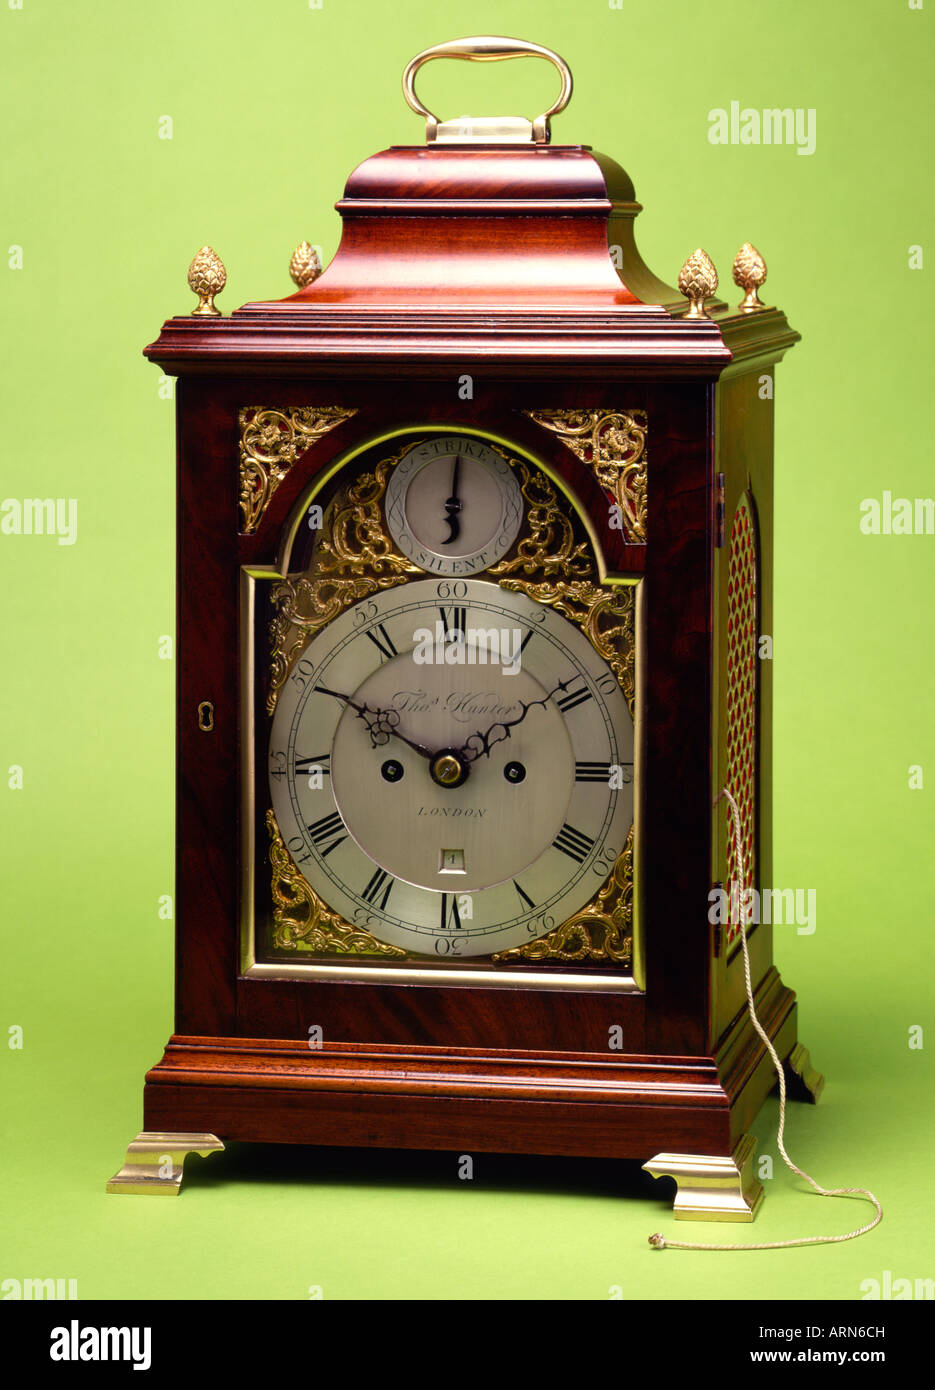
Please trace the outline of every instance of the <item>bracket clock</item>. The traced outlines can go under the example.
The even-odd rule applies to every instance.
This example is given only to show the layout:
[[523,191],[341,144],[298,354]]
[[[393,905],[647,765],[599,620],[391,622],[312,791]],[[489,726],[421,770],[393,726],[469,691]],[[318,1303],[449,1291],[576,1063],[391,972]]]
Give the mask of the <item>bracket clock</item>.
[[[749,244],[733,264],[740,305],[714,298],[718,276],[702,250],[689,257],[674,289],[647,270],[632,239],[639,204],[623,169],[586,146],[551,143],[550,122],[571,97],[571,74],[560,56],[531,43],[484,36],[423,51],[404,72],[404,96],[426,122],[425,144],[392,147],[363,161],[340,199],[341,245],[325,272],[306,242],[291,261],[298,293],[222,315],[213,302],[227,275],[207,246],[188,273],[198,307],[169,321],[145,355],[178,380],[177,980],[175,1033],[145,1082],[144,1123],[109,1191],[177,1192],[185,1154],[221,1149],[225,1140],[617,1157],[677,1178],[676,1216],[750,1221],[760,1200],[749,1126],[776,1078],[746,1009],[739,927],[711,920],[712,891],[731,883],[725,786],[740,807],[746,881],[770,884],[771,662],[758,660],[757,635],[772,632],[772,370],[798,336],[757,294],[766,266]],[[415,73],[432,57],[487,60],[529,55],[554,63],[562,91],[542,117],[438,121],[416,96]],[[757,1014],[805,1095],[821,1084],[797,1042],[795,998],[774,969],[769,925],[747,929]]]

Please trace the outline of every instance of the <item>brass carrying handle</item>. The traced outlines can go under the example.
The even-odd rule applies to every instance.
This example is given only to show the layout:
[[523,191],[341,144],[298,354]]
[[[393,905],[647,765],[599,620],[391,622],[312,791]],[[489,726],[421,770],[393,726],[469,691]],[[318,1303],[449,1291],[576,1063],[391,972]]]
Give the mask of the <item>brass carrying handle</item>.
[[[565,109],[572,95],[573,84],[571,71],[560,55],[545,47],[526,41],[500,36],[478,36],[451,41],[428,48],[414,57],[407,66],[402,78],[403,92],[407,103],[416,113],[426,118],[426,142],[477,143],[524,143],[547,144],[550,137],[550,118]],[[415,75],[424,64],[435,58],[451,58],[483,62],[497,61],[526,56],[545,58],[555,66],[561,77],[561,91],[553,105],[531,122],[522,117],[462,118],[441,123],[417,97],[414,84]]]

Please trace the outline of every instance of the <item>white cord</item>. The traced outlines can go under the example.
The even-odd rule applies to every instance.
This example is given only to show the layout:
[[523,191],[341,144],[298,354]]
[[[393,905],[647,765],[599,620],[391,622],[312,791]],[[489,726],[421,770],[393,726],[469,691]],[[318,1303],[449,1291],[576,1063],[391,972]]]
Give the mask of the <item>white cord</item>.
[[786,1107],[786,1086],[783,1066],[768,1035],[762,1026],[755,1011],[749,954],[745,926],[746,912],[745,899],[746,895],[742,845],[741,818],[737,802],[725,786],[716,800],[726,799],[732,811],[734,844],[740,907],[739,920],[744,963],[744,973],[749,1014],[754,1027],[770,1055],[778,1078],[780,1095],[780,1111],[777,1135],[777,1147],[787,1167],[810,1184],[819,1195],[833,1197],[854,1197],[871,1202],[876,1212],[874,1219],[864,1226],[841,1235],[812,1236],[786,1241],[740,1244],[717,1244],[669,1241],[659,1232],[649,1237],[649,1244],[657,1249],[667,1248],[692,1250],[757,1250],[786,1248],[848,1241],[868,1232],[881,1222],[883,1214],[881,1204],[872,1192],[863,1188],[825,1189],[791,1160],[784,1146],[784,1131]]

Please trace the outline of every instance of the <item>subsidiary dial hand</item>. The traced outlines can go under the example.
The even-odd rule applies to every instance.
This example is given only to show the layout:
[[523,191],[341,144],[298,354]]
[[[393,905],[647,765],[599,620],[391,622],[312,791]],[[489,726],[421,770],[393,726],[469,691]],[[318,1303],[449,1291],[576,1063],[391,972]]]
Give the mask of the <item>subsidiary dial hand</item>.
[[349,696],[318,685],[317,690],[342,701],[356,712],[363,721],[370,735],[373,748],[384,746],[391,736],[397,738],[425,758],[431,760],[436,756],[435,752],[416,742],[399,732],[398,726],[400,721],[399,712],[393,709],[372,709],[367,705],[362,705]]
[[457,539],[460,533],[460,523],[458,516],[462,506],[458,493],[460,462],[460,456],[456,456],[452,475],[451,494],[445,503],[446,519],[450,532],[449,536],[441,543],[448,546]]
[[469,764],[484,756],[489,756],[493,747],[511,737],[511,729],[523,721],[530,710],[538,706],[544,707],[557,694],[566,690],[577,677],[573,677],[560,683],[542,699],[529,702],[519,701],[521,712],[516,718],[497,722],[484,732],[479,731],[471,735],[459,751],[458,755],[462,761]]

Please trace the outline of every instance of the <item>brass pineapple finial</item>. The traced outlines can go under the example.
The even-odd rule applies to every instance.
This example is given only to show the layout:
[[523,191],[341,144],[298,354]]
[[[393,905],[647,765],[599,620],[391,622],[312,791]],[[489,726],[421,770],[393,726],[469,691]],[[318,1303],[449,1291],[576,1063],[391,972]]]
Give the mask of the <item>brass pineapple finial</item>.
[[322,264],[318,251],[304,239],[297,247],[291,259],[289,268],[291,277],[299,289],[303,289],[314,281],[322,272]]
[[220,316],[221,312],[214,303],[214,297],[222,291],[226,283],[226,270],[221,260],[210,246],[204,245],[190,263],[188,274],[188,283],[193,292],[199,297],[199,304],[190,312],[194,316]]
[[745,292],[745,297],[738,308],[746,313],[767,307],[759,300],[757,289],[765,282],[767,275],[766,263],[756,248],[751,243],[744,243],[737,254],[733,263],[733,279],[735,284]]
[[688,319],[707,318],[704,306],[705,299],[713,295],[717,289],[719,281],[715,266],[703,249],[697,248],[688,258],[680,271],[677,284],[680,292],[690,300],[689,308],[684,317]]

